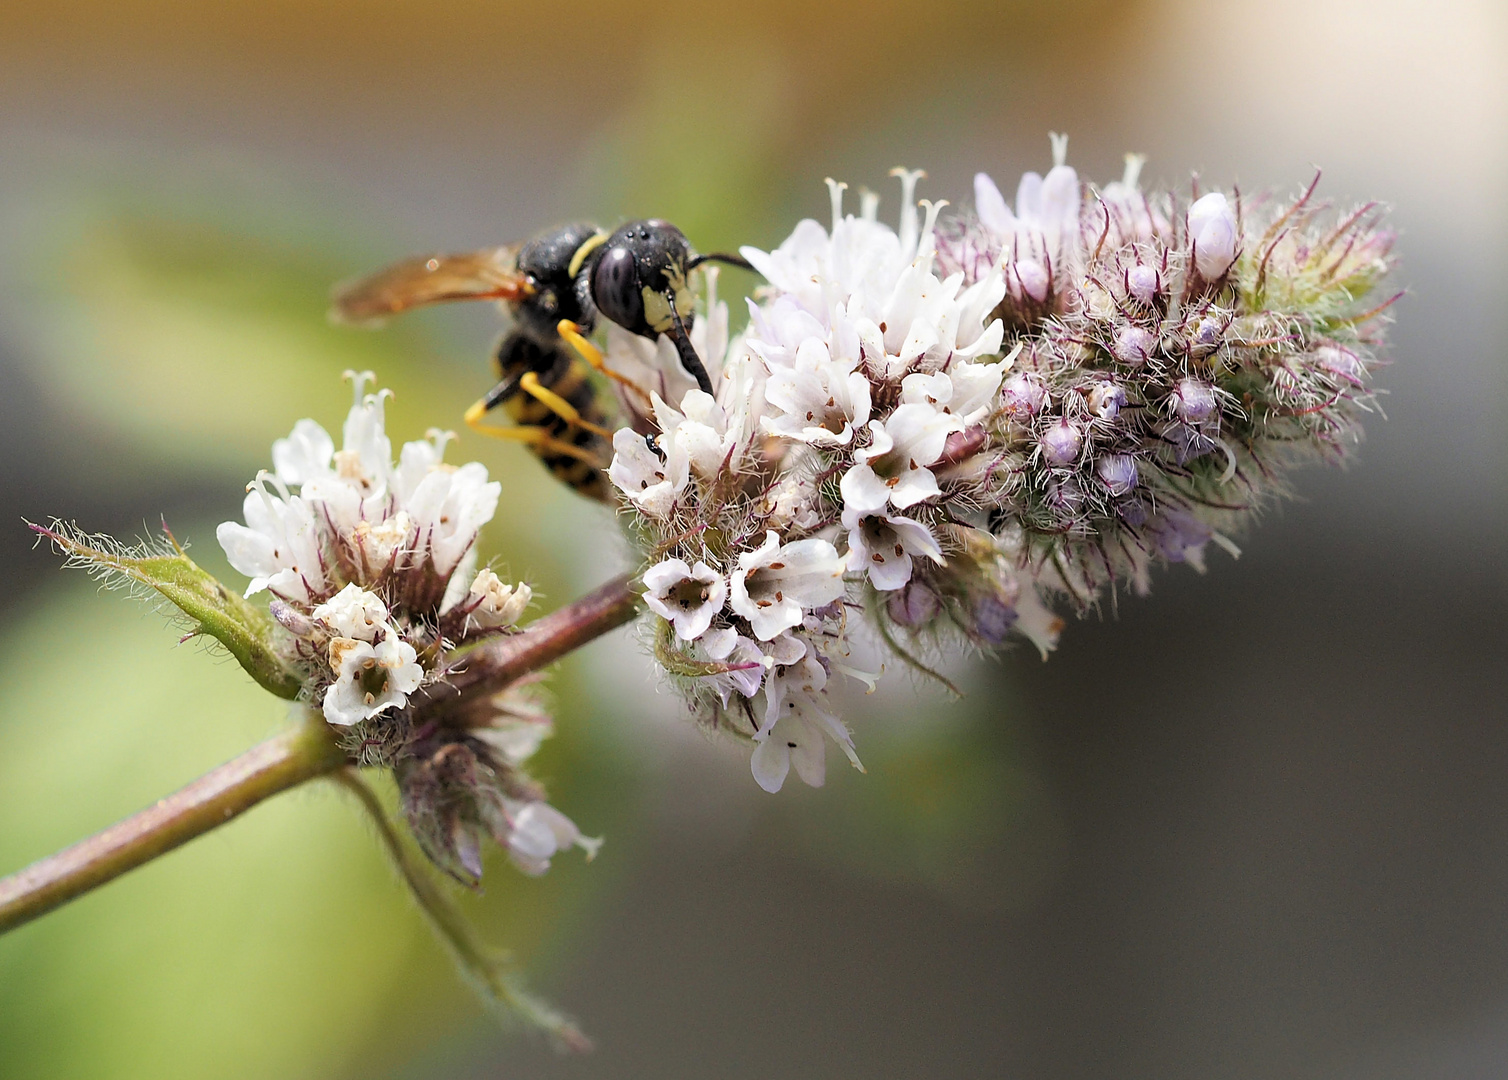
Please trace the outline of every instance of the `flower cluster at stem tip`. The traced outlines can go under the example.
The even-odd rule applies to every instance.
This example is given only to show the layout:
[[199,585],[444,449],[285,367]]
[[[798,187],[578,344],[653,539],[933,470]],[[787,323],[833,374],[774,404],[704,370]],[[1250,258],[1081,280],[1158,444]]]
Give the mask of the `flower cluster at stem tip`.
[[1370,382],[1382,321],[1366,299],[1389,268],[1391,238],[1372,203],[1342,214],[1313,202],[1313,185],[1293,202],[1194,189],[1190,197],[1141,189],[1136,155],[1118,182],[1087,188],[1066,161],[1067,138],[1053,136],[1054,167],[1024,175],[1012,206],[987,174],[976,176],[973,210],[942,215],[945,204],[914,200],[919,173],[899,170],[903,199],[896,229],[878,220],[876,195],[862,194],[858,214],[844,212],[845,185],[830,181],[831,227],[804,219],[775,251],[741,250],[767,283],[749,303],[748,327],[732,340],[712,272],[692,335],[717,393],[697,389],[664,339],[655,345],[608,326],[606,362],[633,385],[618,392],[629,422],[616,432],[610,474],[643,565],[644,601],[655,615],[654,656],[704,724],[752,743],[753,778],[778,791],[792,767],[810,785],[822,784],[828,741],[859,766],[855,743],[830,694],[839,675],[874,683],[850,656],[855,633],[866,626],[912,667],[930,670],[917,655],[964,646],[995,648],[1018,636],[1047,653],[1063,625],[1052,606],[1083,612],[1122,584],[1144,593],[1153,563],[1186,561],[1201,570],[1208,543],[1237,552],[1227,535],[1280,487],[1282,470],[1305,459],[1339,460],[1359,437],[1358,414],[1373,406]]
[[[938,656],[1025,641],[1045,655],[1056,645],[1064,612],[1087,612],[1122,586],[1144,593],[1155,563],[1202,563],[1210,543],[1236,553],[1229,535],[1281,487],[1284,470],[1307,459],[1340,460],[1359,437],[1387,306],[1367,299],[1391,266],[1391,238],[1372,203],[1344,213],[1315,202],[1313,185],[1292,201],[1214,191],[1144,191],[1135,155],[1118,182],[1086,186],[1066,161],[1066,139],[1053,136],[1054,167],[1022,177],[1012,204],[983,172],[964,211],[914,197],[921,173],[898,170],[903,197],[896,227],[879,220],[877,195],[863,193],[856,214],[845,209],[845,185],[830,181],[831,225],[804,219],[774,251],[741,250],[765,282],[748,303],[748,325],[735,336],[712,269],[704,270],[690,336],[716,392],[699,389],[669,339],[647,340],[607,323],[603,350],[623,417],[606,470],[633,548],[655,662],[704,725],[746,742],[756,783],[779,791],[792,769],[811,786],[823,783],[829,742],[862,768],[834,691],[843,677],[874,688],[873,648],[931,675]],[[301,420],[248,490],[244,522],[222,524],[218,539],[254,594],[265,590],[307,697],[340,732],[353,759],[394,769],[408,821],[431,859],[464,881],[480,877],[480,840],[490,836],[532,873],[570,845],[596,849],[523,770],[551,723],[529,678],[489,697],[444,708],[434,692],[476,643],[516,632],[531,591],[476,566],[476,540],[501,494],[481,464],[445,464],[446,432],[404,445],[394,463],[378,394],[361,375],[339,448],[317,423]]]
[[242,522],[220,524],[217,536],[233,567],[252,579],[245,594],[271,593],[271,613],[284,630],[287,659],[305,675],[305,695],[343,736],[353,759],[394,769],[406,817],[425,851],[437,864],[462,880],[475,881],[482,873],[480,839],[490,835],[526,873],[543,873],[555,853],[575,844],[592,854],[597,844],[550,804],[523,767],[550,731],[551,721],[528,679],[460,712],[416,708],[416,691],[443,680],[457,651],[512,631],[533,597],[527,584],[507,585],[490,569],[476,567],[476,538],[496,510],[501,489],[480,463],[452,466],[442,459],[450,433],[431,431],[427,440],[405,443],[395,464],[384,421],[385,392],[367,394],[370,373],[348,373],[355,387],[339,450],[322,426],[306,418],[273,447],[274,470],[261,472],[248,488]]

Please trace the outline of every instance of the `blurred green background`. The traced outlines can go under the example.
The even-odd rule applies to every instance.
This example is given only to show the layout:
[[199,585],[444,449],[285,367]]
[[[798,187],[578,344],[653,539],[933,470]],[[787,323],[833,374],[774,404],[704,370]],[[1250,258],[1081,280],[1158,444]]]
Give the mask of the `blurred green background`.
[[[1127,149],[1151,155],[1143,178],[1292,189],[1322,163],[1331,197],[1392,202],[1404,266],[1386,421],[1373,421],[1357,469],[1300,476],[1297,495],[1201,579],[1180,566],[1112,618],[1073,623],[1050,664],[1025,651],[959,669],[970,695],[959,704],[899,677],[849,709],[869,775],[834,768],[827,788],[762,794],[737,749],[695,735],[630,638],[593,644],[554,677],[559,732],[540,757],[555,803],[608,843],[592,866],[568,855],[537,882],[496,861],[471,911],[599,1041],[595,1056],[570,1060],[488,1018],[430,938],[349,799],[319,785],[286,797],[0,941],[0,1077],[364,1077],[1497,1077],[1508,1067],[1508,666],[1503,342],[1508,192],[1508,15],[1493,0],[1032,2],[567,4],[84,0],[66,7],[0,3],[0,477],[14,520],[0,530],[0,873],[17,867],[145,805],[278,728],[283,712],[226,661],[182,645],[158,615],[59,572],[18,520],[56,515],[129,537],[165,517],[207,565],[223,570],[212,528],[238,512],[241,487],[299,415],[337,427],[347,400],[339,371],[370,366],[397,392],[389,427],[398,440],[448,422],[486,385],[492,311],[426,311],[375,335],[330,327],[323,316],[329,284],[416,250],[489,246],[573,217],[667,216],[704,249],[777,244],[799,216],[826,214],[825,175],[875,187],[893,216],[892,165],[925,166],[924,196],[966,201],[977,168],[1003,181],[1049,164],[1047,130],[1071,133],[1070,160],[1087,180],[1115,179]],[[521,449],[463,436],[458,454],[483,459],[506,486],[483,550],[537,583],[548,608],[607,578],[624,560],[609,517],[554,485]]]

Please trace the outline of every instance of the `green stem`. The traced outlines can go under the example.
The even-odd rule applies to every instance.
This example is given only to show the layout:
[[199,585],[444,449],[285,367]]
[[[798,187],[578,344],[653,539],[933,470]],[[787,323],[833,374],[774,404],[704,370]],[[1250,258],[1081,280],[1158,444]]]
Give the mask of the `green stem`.
[[13,929],[223,824],[267,798],[342,767],[347,760],[325,724],[313,716],[300,727],[267,740],[146,809],[93,836],[0,881],[0,933]]
[[393,861],[432,928],[452,952],[463,970],[480,983],[487,997],[511,1009],[535,1025],[553,1034],[567,1049],[582,1052],[592,1049],[591,1041],[573,1022],[528,992],[509,968],[507,955],[483,942],[447,893],[404,844],[373,789],[351,768],[336,771],[330,778],[354,793],[370,816]]
[[[313,713],[302,727],[266,741],[150,807],[100,833],[0,881],[0,934],[15,928],[228,821],[264,799],[340,768],[348,762],[327,726]],[[579,600],[530,624],[522,631],[469,651],[444,679],[410,698],[414,708],[471,700],[498,691],[590,641],[632,620],[642,603],[625,574]]]

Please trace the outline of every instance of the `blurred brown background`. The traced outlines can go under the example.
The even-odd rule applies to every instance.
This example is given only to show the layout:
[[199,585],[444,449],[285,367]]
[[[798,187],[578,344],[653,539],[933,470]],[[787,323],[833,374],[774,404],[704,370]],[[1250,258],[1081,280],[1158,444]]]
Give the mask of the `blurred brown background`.
[[[1330,197],[1391,202],[1404,269],[1386,408],[1351,471],[1302,473],[1290,500],[1201,578],[1179,566],[1111,618],[1073,623],[1049,664],[1023,651],[971,668],[963,704],[899,680],[850,712],[870,775],[835,770],[827,789],[758,792],[738,751],[690,734],[628,640],[595,646],[556,677],[560,733],[543,758],[556,803],[609,844],[590,868],[569,857],[538,883],[495,864],[476,915],[599,1040],[595,1056],[568,1060],[486,1018],[418,921],[352,807],[330,790],[298,792],[0,942],[0,1075],[20,1077],[1117,1077],[1497,1077],[1508,1071],[1508,568],[1503,282],[1508,276],[1508,12],[1491,0],[916,2],[578,4],[80,1],[66,6],[0,4],[0,476],[13,523],[0,527],[0,872],[124,816],[276,728],[282,715],[235,671],[183,647],[158,617],[59,573],[18,521],[57,515],[127,535],[163,514],[218,569],[213,523],[237,513],[240,487],[299,415],[339,423],[342,368],[371,365],[399,394],[390,421],[397,439],[458,414],[484,385],[489,311],[428,312],[377,336],[331,329],[322,317],[328,283],[417,249],[486,246],[570,217],[668,216],[701,247],[777,243],[800,215],[825,215],[827,174],[883,191],[893,164],[928,168],[923,195],[966,200],[976,168],[1003,180],[1049,164],[1047,130],[1071,133],[1070,160],[1087,180],[1115,179],[1125,150],[1149,153],[1144,179],[1295,189],[1320,163]],[[460,452],[484,459],[507,485],[486,549],[537,580],[553,605],[612,573],[623,556],[606,518],[550,485],[522,451],[465,438]]]

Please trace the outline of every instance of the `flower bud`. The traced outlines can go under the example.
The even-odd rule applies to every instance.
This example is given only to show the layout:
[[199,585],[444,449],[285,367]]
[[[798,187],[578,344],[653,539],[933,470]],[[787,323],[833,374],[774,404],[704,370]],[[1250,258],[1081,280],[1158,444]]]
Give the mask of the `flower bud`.
[[1021,418],[1033,416],[1043,407],[1046,399],[1046,391],[1040,380],[1035,376],[1027,373],[1018,373],[1007,378],[1001,389],[1001,400],[1006,412],[1013,417]]
[[940,600],[930,588],[920,582],[913,580],[890,595],[887,601],[887,611],[891,620],[898,625],[911,629],[920,628],[932,622],[940,609]]
[[1158,342],[1155,336],[1143,328],[1133,325],[1124,327],[1117,333],[1113,351],[1116,358],[1129,365],[1138,366],[1143,364],[1155,354]]
[[1179,381],[1173,392],[1171,400],[1173,409],[1178,418],[1187,423],[1198,423],[1208,420],[1216,414],[1218,406],[1212,385],[1196,379],[1186,378]]
[[1206,316],[1199,319],[1193,326],[1189,334],[1189,353],[1196,358],[1202,358],[1216,351],[1223,342],[1224,331],[1220,320],[1212,316]]
[[1116,419],[1120,410],[1126,403],[1125,389],[1116,383],[1099,383],[1091,389],[1087,395],[1087,403],[1091,412],[1101,420],[1112,421]]
[[1318,348],[1312,354],[1314,362],[1323,370],[1357,386],[1362,386],[1365,375],[1365,370],[1359,357],[1353,351],[1337,346],[1326,345]]
[[1193,248],[1195,267],[1206,281],[1219,281],[1228,271],[1236,258],[1237,226],[1234,214],[1224,194],[1212,191],[1195,202],[1188,211],[1188,237]]
[[290,632],[300,637],[307,637],[315,631],[315,625],[312,620],[281,599],[273,599],[269,605],[269,612],[274,620]]
[[1034,259],[1020,259],[1010,264],[1007,268],[1006,277],[1008,290],[1014,299],[1028,298],[1038,303],[1044,303],[1048,298],[1050,287],[1050,277],[1045,267]]
[[971,613],[973,622],[969,628],[972,636],[988,645],[994,646],[1002,644],[1018,619],[1015,608],[993,593],[985,593],[976,597]]
[[1151,267],[1139,264],[1131,268],[1126,275],[1126,283],[1128,291],[1131,296],[1145,304],[1150,304],[1155,300],[1160,288],[1159,274]]
[[1120,497],[1134,489],[1138,481],[1137,465],[1134,458],[1129,455],[1113,454],[1100,458],[1096,465],[1096,476],[1111,496]]
[[1082,445],[1082,436],[1077,426],[1067,419],[1062,417],[1039,438],[1044,459],[1051,465],[1059,467],[1070,467],[1077,461]]

